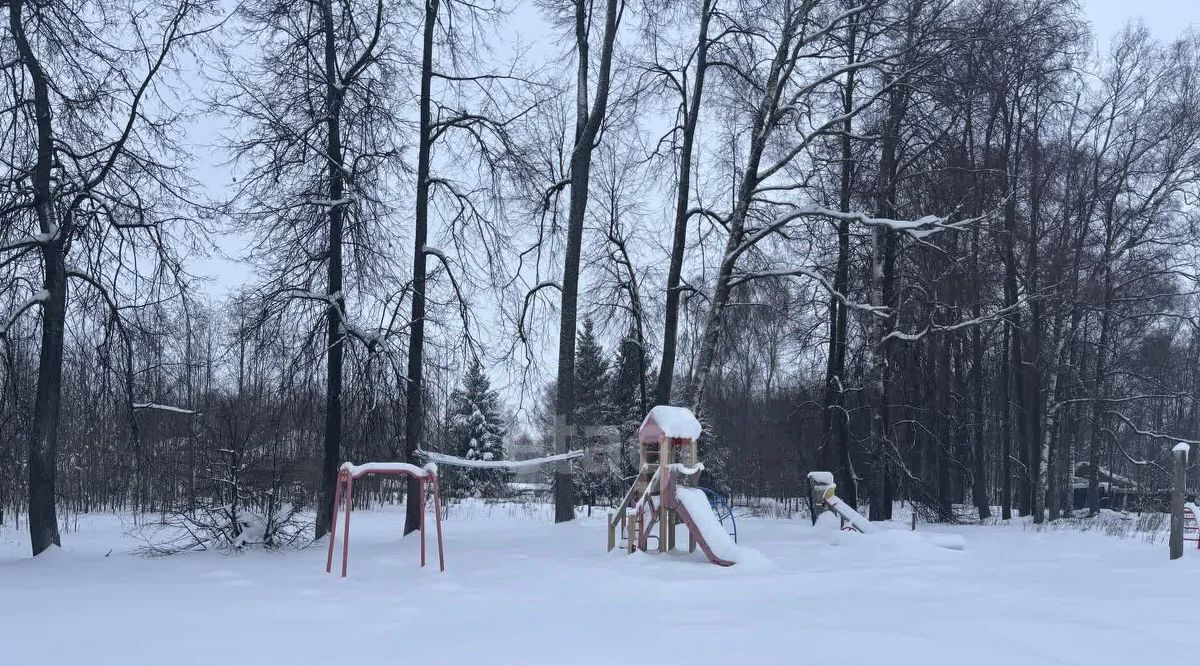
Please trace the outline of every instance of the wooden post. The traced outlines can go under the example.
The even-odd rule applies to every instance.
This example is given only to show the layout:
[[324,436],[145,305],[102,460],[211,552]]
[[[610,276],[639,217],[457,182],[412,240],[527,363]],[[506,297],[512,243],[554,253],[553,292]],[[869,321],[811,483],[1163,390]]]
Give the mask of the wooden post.
[[337,515],[341,507],[343,497],[344,481],[345,471],[339,471],[330,521],[328,555],[326,573],[331,572],[336,539],[337,519]]
[[[689,466],[695,467],[698,463],[697,441],[693,440],[689,440],[689,458],[688,462]],[[695,536],[689,528],[689,542],[688,547],[689,553],[694,553],[697,546]]]
[[352,507],[353,493],[353,476],[348,472],[345,473],[346,483],[346,488],[344,496],[345,508],[344,522],[343,549],[342,556],[343,558],[341,575],[344,579],[347,575],[348,569],[348,554],[350,531],[350,516]]
[[1173,447],[1174,471],[1174,479],[1171,496],[1171,517],[1169,546],[1170,550],[1170,560],[1178,559],[1183,556],[1184,496],[1186,481],[1186,462],[1190,447],[1185,443],[1181,442]]
[[663,500],[666,485],[668,481],[671,446],[670,440],[665,436],[661,436],[660,441],[659,461],[660,471],[660,495],[658,524],[659,522],[659,533],[658,546],[659,552],[666,552],[669,546],[668,539],[670,516],[666,504]]
[[[668,541],[667,550],[670,551],[674,550],[676,546],[676,529],[678,522],[678,511],[669,508],[667,515],[668,519]],[[671,439],[668,442],[670,460],[671,464],[677,462],[676,448],[675,448],[677,440]],[[678,483],[678,477],[672,473],[671,478],[673,483]],[[671,501],[674,502],[674,497]]]
[[426,548],[425,515],[427,479],[423,478],[419,480],[419,490],[420,512],[419,528],[420,534],[419,540],[420,546],[420,567],[426,566]]
[[810,489],[810,511],[812,524],[815,525],[818,517],[825,509],[824,499],[830,488],[836,489],[836,484],[832,473],[825,471],[811,471],[807,477]]
[[442,534],[441,515],[440,482],[438,476],[435,474],[432,481],[434,494],[433,507],[437,535],[439,555],[439,565],[440,571],[444,572],[445,568],[444,563],[443,532]]
[[631,554],[635,551],[640,543],[641,525],[640,510],[638,510],[629,522],[629,531],[627,532],[628,550]]

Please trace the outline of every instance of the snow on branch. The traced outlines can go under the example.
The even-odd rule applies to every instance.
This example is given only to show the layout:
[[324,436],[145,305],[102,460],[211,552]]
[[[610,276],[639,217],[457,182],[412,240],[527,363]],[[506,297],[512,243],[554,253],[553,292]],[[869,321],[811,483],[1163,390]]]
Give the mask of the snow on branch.
[[341,291],[327,294],[310,291],[298,288],[285,288],[268,295],[286,295],[289,299],[321,301],[336,311],[342,328],[349,336],[358,340],[372,350],[382,346],[383,341],[380,332],[370,332],[353,326],[349,321],[343,302],[344,297]]
[[52,231],[46,232],[40,232],[22,237],[6,245],[0,246],[0,252],[8,252],[12,251],[32,248],[49,244],[58,234],[58,228],[53,226]]
[[848,308],[863,311],[876,316],[886,317],[889,313],[889,309],[885,306],[878,306],[852,301],[842,293],[836,290],[829,280],[815,271],[801,268],[784,270],[759,272],[743,275],[730,281],[730,287],[735,287],[748,281],[773,277],[807,277],[815,281],[830,295]]
[[109,308],[113,318],[121,326],[120,309],[107,288],[101,283],[99,279],[83,270],[68,266],[65,274],[68,278],[72,278],[80,280],[91,286],[101,296],[105,303]]
[[[1134,432],[1139,435],[1155,439],[1195,445],[1200,445],[1200,440],[1191,440],[1174,435],[1168,434],[1163,434],[1152,431],[1143,430],[1136,426],[1130,419],[1120,412],[1109,410],[1104,413],[1115,416]],[[1143,462],[1140,463],[1130,460],[1136,464],[1147,464]]]
[[437,248],[428,245],[424,245],[421,250],[423,254],[435,256],[440,259],[443,264],[447,264],[447,258],[443,251]]
[[[1108,428],[1103,428],[1102,432],[1131,465],[1147,467],[1152,467],[1157,469],[1164,474],[1169,474],[1169,471],[1163,466],[1155,461],[1135,458],[1125,449],[1120,440],[1112,430]],[[1109,472],[1109,474],[1114,480],[1118,476]],[[1131,425],[1135,431],[1139,430]],[[1099,471],[1104,471],[1102,467]]]
[[1189,397],[1187,393],[1178,393],[1176,394],[1144,394],[1116,397],[1085,397],[1060,400],[1049,404],[1048,411],[1053,414],[1069,404],[1083,403],[1104,403],[1111,404],[1132,402],[1142,400],[1176,400]]
[[797,219],[804,217],[822,217],[835,220],[852,222],[871,227],[885,227],[891,230],[904,233],[917,240],[921,240],[933,234],[948,230],[958,230],[983,218],[973,218],[950,223],[948,217],[931,215],[927,215],[915,220],[901,220],[873,217],[864,213],[838,211],[822,206],[802,206],[788,210],[769,223],[751,233],[726,255],[724,262],[730,266],[734,265],[739,257],[765,238],[778,231]]
[[802,210],[802,215],[826,217],[843,221],[848,221],[871,227],[884,227],[890,230],[907,234],[917,239],[921,239],[944,230],[958,230],[982,218],[976,218],[950,223],[948,217],[931,215],[926,215],[914,220],[903,220],[875,217],[861,213],[851,212],[843,212],[821,207],[810,207]]
[[0,338],[5,337],[21,315],[30,309],[49,300],[50,296],[49,291],[43,289],[20,305],[7,320],[2,328],[0,326]]
[[937,333],[950,332],[968,327],[982,325],[996,320],[1020,308],[1025,301],[1025,299],[1011,305],[986,315],[952,324],[928,326],[919,332],[915,333],[909,333],[901,331],[892,331],[884,336],[882,340],[896,339],[908,342],[918,341],[930,333]]
[[336,200],[326,199],[312,199],[307,202],[311,204],[330,210],[338,207],[351,205],[355,200],[351,197],[344,197]]
[[693,466],[686,465],[682,463],[673,463],[669,465],[670,469],[674,472],[682,476],[693,476],[700,473],[705,469],[704,464],[701,462]]
[[169,412],[188,415],[196,415],[200,413],[199,411],[173,406],[154,403],[134,403],[131,407],[135,410],[153,410]]
[[585,452],[580,450],[548,456],[521,460],[475,460],[417,449],[416,455],[439,464],[480,469],[520,469],[558,462],[582,457]]
[[547,288],[552,288],[558,290],[561,294],[562,288],[557,281],[546,280],[539,283],[526,293],[523,301],[523,305],[518,322],[518,333],[519,339],[523,342],[528,342],[527,333],[525,329],[525,323],[530,303],[534,296],[541,290]]

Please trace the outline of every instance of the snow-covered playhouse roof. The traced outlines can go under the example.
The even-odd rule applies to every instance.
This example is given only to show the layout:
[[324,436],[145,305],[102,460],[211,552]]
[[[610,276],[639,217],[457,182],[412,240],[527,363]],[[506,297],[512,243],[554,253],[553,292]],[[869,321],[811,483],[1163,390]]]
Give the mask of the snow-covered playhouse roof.
[[688,408],[674,406],[660,405],[652,408],[643,421],[638,431],[639,441],[643,443],[658,443],[660,436],[697,440],[703,431],[700,423]]

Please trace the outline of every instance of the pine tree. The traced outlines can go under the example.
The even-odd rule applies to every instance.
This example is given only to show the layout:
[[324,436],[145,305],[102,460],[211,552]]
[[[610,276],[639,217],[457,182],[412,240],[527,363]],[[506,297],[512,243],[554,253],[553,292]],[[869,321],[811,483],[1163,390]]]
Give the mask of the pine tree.
[[643,389],[649,381],[649,368],[643,367],[642,350],[635,330],[631,329],[621,342],[612,372],[610,394],[610,422],[618,428],[621,445],[620,459],[622,476],[627,477],[633,474],[637,459],[636,432],[649,407],[643,400]]
[[594,322],[589,318],[584,321],[583,330],[579,336],[576,353],[576,417],[579,424],[585,426],[594,426],[603,425],[609,410],[608,383],[609,365],[602,347],[595,335]]
[[[503,444],[506,424],[500,409],[499,396],[490,386],[490,382],[480,363],[476,360],[465,375],[461,387],[452,392],[449,429],[449,436],[455,454],[469,460],[491,461],[504,459]],[[478,496],[497,496],[502,492],[509,475],[508,471],[497,469],[479,469],[469,468],[464,476],[461,488],[451,488]]]
[[611,424],[612,403],[610,399],[609,364],[603,348],[595,334],[594,323],[589,317],[584,322],[576,347],[575,376],[576,404],[576,424],[585,431],[576,441],[582,444],[587,453],[583,461],[584,470],[579,479],[580,496],[588,501],[590,507],[601,496],[611,496],[614,491],[614,477],[620,474],[619,451],[612,438],[604,429]]

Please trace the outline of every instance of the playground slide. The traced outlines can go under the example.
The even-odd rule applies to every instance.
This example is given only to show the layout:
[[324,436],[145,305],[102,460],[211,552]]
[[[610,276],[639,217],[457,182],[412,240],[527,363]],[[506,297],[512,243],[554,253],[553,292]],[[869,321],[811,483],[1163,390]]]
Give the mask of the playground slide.
[[738,561],[740,549],[729,535],[712,509],[707,497],[701,489],[681,486],[677,486],[674,490],[676,502],[675,508],[699,546],[711,562],[723,566],[731,566]]
[[867,519],[860,514],[853,508],[846,504],[835,495],[832,495],[825,499],[825,504],[829,509],[851,525],[858,531],[865,534],[872,530]]

